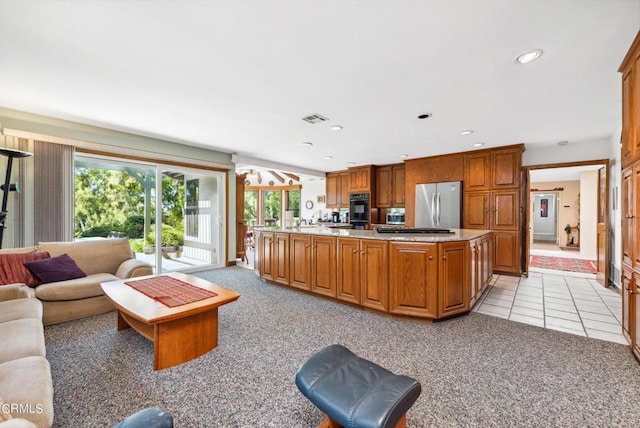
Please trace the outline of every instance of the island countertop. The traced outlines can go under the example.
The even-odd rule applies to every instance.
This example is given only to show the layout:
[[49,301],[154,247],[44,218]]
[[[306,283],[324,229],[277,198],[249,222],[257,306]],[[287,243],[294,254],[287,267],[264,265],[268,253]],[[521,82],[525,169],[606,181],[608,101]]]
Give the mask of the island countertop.
[[254,229],[256,233],[265,232],[288,233],[327,236],[349,238],[380,240],[390,241],[434,243],[458,241],[469,241],[491,233],[491,230],[464,229],[450,229],[451,233],[381,233],[374,230],[362,230],[346,229],[323,227],[303,227],[293,228],[271,227],[257,227]]

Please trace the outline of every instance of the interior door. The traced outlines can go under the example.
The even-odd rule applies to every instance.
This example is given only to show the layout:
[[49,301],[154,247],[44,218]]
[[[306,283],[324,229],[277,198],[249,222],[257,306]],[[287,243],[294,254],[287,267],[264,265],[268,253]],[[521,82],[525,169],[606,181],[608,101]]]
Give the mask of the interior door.
[[529,216],[530,208],[530,169],[528,168],[522,171],[521,178],[523,184],[521,187],[523,193],[521,197],[524,202],[524,209],[520,211],[522,216],[521,220],[522,234],[524,238],[522,244],[522,259],[523,275],[528,276],[529,257],[530,247],[530,237],[531,229]]

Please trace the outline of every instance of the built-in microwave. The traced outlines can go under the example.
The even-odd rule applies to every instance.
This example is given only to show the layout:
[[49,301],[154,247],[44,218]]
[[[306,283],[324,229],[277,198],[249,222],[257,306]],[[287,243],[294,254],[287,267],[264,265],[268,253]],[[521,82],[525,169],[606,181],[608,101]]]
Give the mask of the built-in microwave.
[[405,223],[405,214],[403,213],[388,213],[386,217],[386,224],[395,225],[404,225]]

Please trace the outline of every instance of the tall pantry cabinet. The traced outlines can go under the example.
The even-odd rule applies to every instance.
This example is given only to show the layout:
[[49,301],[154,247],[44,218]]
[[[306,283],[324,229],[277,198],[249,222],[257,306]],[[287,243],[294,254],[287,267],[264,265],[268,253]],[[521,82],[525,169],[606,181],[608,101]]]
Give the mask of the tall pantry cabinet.
[[523,145],[515,145],[503,148],[465,153],[463,219],[463,227],[470,229],[491,229],[493,233],[493,272],[519,275],[522,270],[522,245],[521,170]]
[[622,297],[623,309],[622,320],[623,334],[629,342],[636,357],[640,360],[640,195],[640,41],[640,31],[624,59],[618,71],[622,74],[622,128],[621,145],[622,177],[621,190],[622,244]]

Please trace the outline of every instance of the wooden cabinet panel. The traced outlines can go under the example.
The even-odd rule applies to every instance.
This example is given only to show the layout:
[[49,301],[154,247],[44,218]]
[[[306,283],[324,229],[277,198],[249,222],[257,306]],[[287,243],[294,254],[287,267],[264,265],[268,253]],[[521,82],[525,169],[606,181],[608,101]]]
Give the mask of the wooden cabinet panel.
[[632,98],[630,101],[630,112],[631,122],[629,123],[630,129],[629,136],[630,134],[630,141],[633,148],[633,157],[636,161],[640,156],[640,48],[635,55],[632,74]]
[[519,232],[513,231],[493,231],[493,269],[495,272],[511,274],[521,274],[520,264],[521,266],[521,250]]
[[633,251],[632,247],[634,244],[634,219],[632,218],[634,205],[634,179],[633,168],[627,168],[622,173],[620,202],[621,206],[622,234],[622,261],[630,266],[633,264]]
[[491,228],[497,230],[518,230],[520,226],[520,212],[519,191],[496,191],[492,193],[492,204],[491,211],[492,217],[491,224]]
[[259,236],[258,249],[260,256],[259,255],[260,263],[260,276],[265,279],[273,281],[275,277],[273,267],[274,264],[273,259],[273,251],[274,233],[270,232],[262,232]]
[[493,274],[493,239],[491,235],[482,237],[481,244],[480,260],[481,264],[481,273],[482,291],[486,290],[491,281]]
[[630,266],[623,263],[622,266],[622,273],[621,277],[622,287],[621,293],[622,301],[622,318],[621,322],[622,326],[623,334],[630,343],[632,343],[632,337],[635,333],[635,323],[631,320],[634,320],[637,307],[633,299],[634,276],[632,268]]
[[389,273],[390,277],[389,286],[389,312],[396,314],[436,317],[438,308],[437,299],[437,282],[438,278],[437,271],[438,267],[437,258],[437,244],[409,243],[389,242]]
[[289,285],[289,276],[290,272],[289,261],[289,233],[275,233],[275,238],[273,244],[274,251],[273,252],[273,257],[274,265],[273,272],[274,274],[273,281],[285,285]]
[[361,269],[360,259],[361,261],[360,239],[354,238],[337,238],[337,297],[338,299],[354,303],[360,303],[360,285],[361,281],[360,274]]
[[403,163],[399,165],[393,165],[393,186],[392,193],[393,197],[392,206],[395,207],[405,207],[405,167]]
[[311,279],[311,236],[302,234],[290,234],[290,251],[290,285],[297,288],[308,290],[310,290],[311,286],[310,277]]
[[376,167],[376,207],[381,208],[400,208],[405,206],[405,169],[404,164],[395,164]]
[[[631,192],[631,202],[627,227],[631,235],[632,244],[631,249],[632,267],[636,272],[640,272],[640,234],[638,230],[638,216],[640,216],[640,198],[637,196],[640,191],[640,164],[636,164],[633,168],[633,188]],[[623,216],[625,215],[623,210]]]
[[465,156],[465,170],[464,187],[465,191],[491,190],[491,157],[489,151],[484,151],[486,152],[470,154]]
[[338,204],[340,208],[349,208],[349,175],[348,171],[344,171],[339,174],[340,178],[339,185],[339,195]]
[[393,168],[391,165],[387,165],[376,168],[376,203],[378,208],[388,208],[392,207],[393,199]]
[[388,277],[388,266],[389,262],[388,249],[388,242],[377,240],[361,240],[361,273],[360,277],[361,283],[361,305],[367,307],[386,312],[388,311],[388,292],[389,288]]
[[630,333],[632,346],[632,350],[638,359],[640,359],[640,276],[634,274],[633,288],[632,292],[629,296],[629,307]]
[[520,188],[520,181],[522,154],[522,149],[519,147],[506,149],[494,150],[491,152],[492,160],[492,189],[509,188]]
[[332,237],[312,236],[312,263],[311,286],[311,290],[316,293],[334,297],[336,297],[336,238]]
[[631,164],[635,157],[635,145],[633,139],[635,132],[635,125],[633,119],[635,112],[633,88],[633,81],[634,75],[639,73],[633,73],[633,68],[629,67],[623,74],[622,79],[622,127],[621,144],[622,142],[621,155],[622,165],[626,166]]
[[326,184],[326,208],[339,208],[340,187],[340,177],[339,173],[327,173],[325,178]]
[[465,312],[469,309],[470,292],[469,287],[468,254],[467,254],[469,246],[468,242],[451,242],[441,244],[441,253],[439,263],[439,316],[447,316]]
[[480,240],[475,240],[470,242],[470,261],[471,259],[469,277],[469,294],[470,306],[473,306],[482,289],[481,279],[481,271],[480,252],[482,248],[481,245]]
[[465,192],[464,195],[463,218],[463,227],[473,229],[490,229],[489,216],[490,192],[475,192],[469,193]]
[[374,189],[373,182],[375,178],[373,174],[374,174],[374,170],[373,166],[365,166],[363,167],[349,168],[349,190],[351,193],[358,192],[373,192]]

